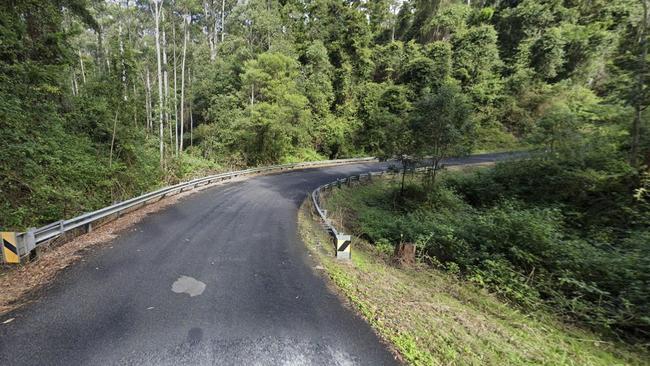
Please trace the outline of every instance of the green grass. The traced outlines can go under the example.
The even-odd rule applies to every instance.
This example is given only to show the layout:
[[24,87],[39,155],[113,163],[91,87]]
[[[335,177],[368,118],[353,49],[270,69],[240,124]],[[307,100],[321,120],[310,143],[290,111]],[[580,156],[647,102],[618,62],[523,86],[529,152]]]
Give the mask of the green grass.
[[[644,351],[627,345],[601,340],[593,333],[564,324],[551,315],[542,312],[525,313],[503,302],[488,292],[447,273],[422,265],[411,268],[393,267],[385,253],[357,238],[353,240],[352,263],[341,262],[333,258],[330,240],[315,222],[308,208],[304,207],[299,214],[299,224],[304,241],[339,290],[384,339],[391,343],[405,362],[416,365],[646,365],[650,360]],[[348,220],[354,220],[354,213],[348,212],[344,215],[338,213]],[[338,209],[330,204],[329,209],[336,216]]]

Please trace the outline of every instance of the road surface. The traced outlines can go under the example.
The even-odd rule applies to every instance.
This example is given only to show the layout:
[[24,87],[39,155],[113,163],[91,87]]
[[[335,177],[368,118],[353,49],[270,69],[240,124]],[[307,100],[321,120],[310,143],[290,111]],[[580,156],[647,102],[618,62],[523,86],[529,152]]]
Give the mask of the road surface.
[[[0,321],[15,317],[12,322],[0,325],[0,365],[293,365],[396,365],[393,356],[364,321],[341,303],[337,296],[328,290],[324,279],[317,274],[297,231],[297,210],[307,194],[320,185],[342,177],[383,168],[386,163],[371,163],[303,170],[257,177],[213,187],[184,198],[174,205],[150,215],[107,245],[90,252],[85,260],[63,270],[38,300],[1,317]],[[488,161],[505,157],[498,154],[448,160],[449,164]]]

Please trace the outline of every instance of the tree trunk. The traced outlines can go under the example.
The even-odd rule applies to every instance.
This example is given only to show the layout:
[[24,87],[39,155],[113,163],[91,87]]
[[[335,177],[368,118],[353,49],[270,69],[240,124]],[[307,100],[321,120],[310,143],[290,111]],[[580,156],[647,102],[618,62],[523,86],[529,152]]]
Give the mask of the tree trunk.
[[402,164],[402,175],[400,191],[400,196],[403,197],[404,193],[404,188],[406,172],[406,166],[403,161]]
[[184,20],[184,36],[181,69],[181,88],[180,119],[180,152],[184,151],[183,150],[183,138],[185,117],[184,113],[185,79],[185,72],[186,54],[187,48],[188,32],[189,24],[191,20],[189,14],[186,14],[186,18]]
[[221,41],[223,44],[224,40],[225,30],[226,29],[225,24],[225,0],[222,0],[221,19]]
[[145,131],[148,136],[149,131],[150,121],[150,110],[149,108],[150,104],[149,93],[145,85]]
[[110,75],[110,64],[108,48],[106,47],[105,46],[104,37],[104,33],[103,29],[100,24],[100,31],[98,37],[99,41],[98,50],[101,54],[100,59],[100,67],[104,67],[102,66],[101,65],[101,61],[104,61],[106,65],[106,70],[105,70],[107,75]]
[[104,56],[103,47],[103,29],[101,25],[101,23],[99,29],[97,36],[97,52],[96,63],[97,69],[101,72],[103,68],[103,60]]
[[190,146],[193,146],[193,122],[192,105],[193,99],[192,88],[193,84],[192,77],[191,68],[188,68],[188,81],[189,85],[188,86],[189,102],[189,106],[190,128]]
[[121,71],[121,79],[123,86],[123,99],[125,102],[128,100],[127,93],[127,85],[126,66],[124,56],[124,46],[122,38],[122,27],[121,22],[118,27],[118,35],[120,55],[121,65],[122,70]]
[[150,130],[152,129],[152,94],[150,78],[150,73],[149,68],[147,65],[146,72],[146,94],[147,98],[146,102],[147,110],[147,129]]
[[[173,140],[173,136],[170,115],[168,105],[170,98],[169,81],[167,55],[167,51],[166,32],[164,26],[162,28],[162,47],[163,67],[164,89],[165,96],[164,109],[165,122],[167,123],[169,131],[170,147],[174,144]],[[162,21],[165,22],[165,14],[162,10]]]
[[214,1],[212,0],[210,1],[204,0],[203,4],[204,16],[206,21],[205,30],[204,32],[209,46],[210,52],[210,60],[213,61],[216,59],[216,48],[217,26],[218,17],[214,8]]
[[79,57],[81,70],[82,80],[84,85],[86,83],[86,79],[84,63],[83,61],[82,54],[81,50],[79,50]]
[[435,185],[436,178],[438,169],[439,169],[439,165],[440,161],[438,160],[434,161],[431,184],[432,189]]
[[[134,115],[134,127],[137,127],[138,125],[138,116],[137,118],[138,112],[138,108],[137,104],[134,104],[134,109],[133,107]],[[137,90],[136,88],[136,84],[134,81],[132,85],[133,87],[133,100],[136,101],[138,100]]]
[[179,141],[178,130],[179,126],[178,117],[178,112],[177,89],[177,62],[176,41],[175,24],[172,16],[173,45],[173,82],[173,90],[174,98],[173,96],[174,110],[174,136],[175,138],[174,143],[177,157],[179,153]]
[[73,96],[77,96],[77,85],[75,73],[73,72],[71,79],[71,89]]
[[[162,169],[164,166],[164,119],[163,115],[164,111],[163,88],[163,83],[160,40],[160,16],[162,5],[162,0],[155,0],[153,5],[152,12],[154,12],[155,26],[156,53],[157,57],[158,82],[159,106],[159,121],[160,123],[159,136],[160,166]],[[158,1],[160,1],[160,6],[158,5]]]
[[411,243],[400,243],[395,247],[394,256],[394,261],[398,264],[404,266],[411,266],[415,264],[416,260],[415,253],[416,255],[416,245]]
[[640,132],[640,127],[642,118],[643,104],[645,101],[645,79],[647,52],[647,40],[648,6],[646,0],[641,0],[643,11],[643,16],[639,38],[640,51],[638,63],[639,62],[637,73],[637,84],[634,109],[635,109],[635,113],[632,128],[632,138],[630,156],[630,164],[636,168],[638,168],[638,163]]
[[109,160],[109,168],[112,167],[112,162],[114,147],[115,138],[116,132],[116,128],[118,116],[118,112],[116,112],[115,118],[114,120],[112,136],[110,149]]
[[251,109],[252,111],[252,107],[254,106],[255,99],[254,101],[254,84],[252,84],[251,87],[251,98],[250,96]]

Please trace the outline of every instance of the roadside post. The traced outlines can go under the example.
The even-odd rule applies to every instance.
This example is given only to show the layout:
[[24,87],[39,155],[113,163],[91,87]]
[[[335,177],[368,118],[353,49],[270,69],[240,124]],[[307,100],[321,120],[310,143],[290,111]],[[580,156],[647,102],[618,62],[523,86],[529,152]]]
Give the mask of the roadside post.
[[351,260],[351,235],[337,234],[335,238],[337,251],[336,254],[337,259]]
[[3,262],[9,264],[15,264],[20,263],[20,256],[19,256],[17,240],[15,232],[1,232],[2,240],[2,246],[1,244]]

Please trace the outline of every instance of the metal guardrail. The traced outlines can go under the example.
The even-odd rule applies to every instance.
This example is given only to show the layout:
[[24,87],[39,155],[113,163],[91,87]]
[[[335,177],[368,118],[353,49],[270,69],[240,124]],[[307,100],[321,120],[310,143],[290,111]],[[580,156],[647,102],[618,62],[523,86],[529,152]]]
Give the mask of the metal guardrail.
[[[365,181],[371,181],[373,176],[382,176],[388,174],[402,174],[403,169],[389,169],[388,170],[372,172],[346,177],[320,186],[311,193],[312,202],[320,218],[324,228],[334,239],[336,243],[336,257],[340,259],[351,259],[351,235],[346,235],[336,229],[331,220],[327,218],[327,211],[321,207],[321,193],[325,190],[330,190],[334,187],[339,187],[343,184],[351,185],[355,181],[360,182]],[[415,167],[411,171],[418,172],[427,171],[430,167]],[[441,164],[440,169],[443,169],[445,166]]]
[[[312,191],[311,196],[313,204],[317,212],[326,231],[332,235],[336,242],[337,258],[350,259],[351,256],[350,251],[351,236],[343,234],[336,229],[331,220],[327,218],[327,211],[321,207],[321,193],[325,190],[330,190],[335,186],[339,187],[344,183],[351,184],[353,181],[362,182],[366,177],[369,182],[373,176],[382,176],[386,174],[402,174],[405,169],[396,167],[390,168],[390,166],[387,170],[355,175],[322,185]],[[425,172],[429,171],[433,168],[425,163],[423,167],[421,162],[406,170],[414,172]],[[529,156],[530,152],[508,152],[497,154],[498,155],[510,154],[506,159],[515,159]],[[441,164],[436,168],[441,170],[449,166],[458,165],[458,163],[448,162],[450,163]],[[482,164],[481,160],[474,163],[469,163],[469,165],[478,164]],[[490,162],[495,162],[500,159],[490,159]],[[481,157],[481,154],[474,155],[474,157]]]
[[340,259],[351,259],[351,235],[346,235],[336,229],[331,220],[327,218],[327,211],[321,207],[321,193],[325,190],[330,190],[335,187],[339,187],[343,184],[351,185],[353,181],[361,182],[364,180],[371,181],[373,176],[382,176],[385,174],[389,174],[392,172],[384,171],[371,172],[347,177],[320,186],[313,191],[312,190],[311,196],[314,207],[316,210],[326,231],[335,239],[336,257]]
[[92,231],[92,224],[115,215],[118,216],[139,205],[144,205],[154,200],[213,183],[234,178],[240,176],[313,167],[368,162],[376,160],[375,158],[356,158],[354,159],[346,159],[267,166],[219,174],[192,180],[167,187],[91,212],[66,220],[61,220],[35,229],[31,229],[21,233],[16,233],[18,256],[23,257],[29,254],[36,248],[64,234],[85,226],[86,232]]

